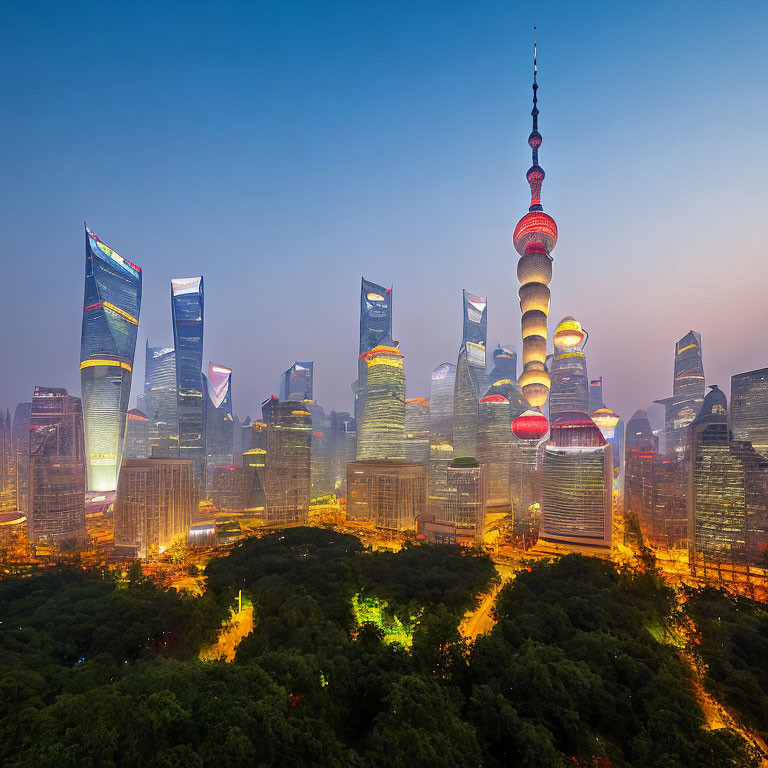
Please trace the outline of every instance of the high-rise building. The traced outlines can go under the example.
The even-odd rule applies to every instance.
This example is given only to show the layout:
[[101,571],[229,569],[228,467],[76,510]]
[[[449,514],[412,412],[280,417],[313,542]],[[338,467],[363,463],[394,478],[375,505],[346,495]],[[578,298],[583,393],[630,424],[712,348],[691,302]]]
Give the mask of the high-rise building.
[[4,414],[0,409],[0,492],[10,490],[13,483],[13,479],[10,459],[12,452],[12,424],[9,411]]
[[611,409],[604,407],[591,414],[592,419],[598,427],[606,441],[612,446],[613,464],[613,488],[616,493],[620,493],[620,482],[624,450],[623,446],[624,426],[620,417]]
[[29,466],[29,445],[32,402],[22,402],[17,405],[13,416],[11,448],[12,455],[11,460],[13,467],[17,506],[22,515],[27,513]]
[[202,367],[204,320],[204,286],[202,277],[177,278],[171,281],[171,300],[176,369],[179,458],[192,460],[196,486],[201,487],[204,478],[205,460],[204,411],[204,391]]
[[768,544],[768,461],[745,441],[731,441],[728,427],[726,396],[715,386],[711,386],[698,414],[688,428],[688,519],[690,560],[695,569],[701,562],[762,564]]
[[331,491],[341,495],[346,493],[346,463],[355,460],[356,446],[356,426],[354,418],[349,413],[331,411],[325,434],[328,438],[325,445],[327,465],[326,469]]
[[417,517],[426,511],[426,465],[402,460],[382,460],[368,459],[347,463],[347,520],[373,523],[378,528],[400,531],[415,530]]
[[546,403],[550,387],[550,376],[546,365],[547,321],[550,303],[549,285],[552,274],[552,258],[550,254],[557,242],[557,229],[554,219],[543,212],[540,196],[545,173],[538,162],[538,154],[543,138],[538,130],[536,42],[534,42],[533,105],[532,113],[533,123],[528,143],[532,151],[532,164],[526,175],[531,193],[529,211],[518,223],[513,234],[513,244],[520,257],[517,268],[517,273],[520,284],[519,294],[522,318],[523,356],[523,371],[518,381],[524,397],[532,408],[542,408]]
[[357,443],[356,459],[372,459],[405,458],[405,379],[403,356],[399,350],[399,343],[386,338],[381,343],[365,353],[361,359],[365,367],[361,372],[361,385],[358,396]]
[[516,352],[512,346],[499,346],[493,351],[494,367],[489,377],[490,385],[479,402],[476,458],[485,468],[485,481],[487,485],[487,507],[509,509],[511,505],[511,469],[514,458],[514,444],[517,440],[511,429],[511,422],[526,409],[517,381]]
[[589,385],[589,394],[588,413],[593,413],[600,408],[606,407],[603,401],[603,383],[602,376],[590,380]]
[[587,363],[584,351],[588,335],[579,322],[571,317],[566,317],[558,324],[553,337],[555,352],[551,369],[551,389],[549,399],[550,419],[563,412],[589,412],[589,381],[587,373]]
[[695,419],[703,402],[705,390],[705,381],[703,368],[701,335],[694,331],[690,331],[675,344],[673,393],[672,397],[654,401],[665,406],[665,440],[664,453],[681,458],[685,451],[687,435],[686,428]]
[[453,414],[456,367],[453,363],[441,363],[433,372],[431,378],[429,421],[430,439],[442,438],[451,441],[453,434]]
[[430,402],[423,398],[410,398],[405,400],[405,454],[408,461],[426,464],[429,460],[429,447],[430,443],[429,436]]
[[146,349],[144,394],[146,413],[150,420],[150,448],[152,455],[173,458],[178,457],[178,416],[177,409],[178,391],[176,383],[176,364],[175,349],[166,347],[150,347],[147,341]]
[[476,540],[481,540],[484,532],[487,507],[487,480],[485,468],[474,458],[456,458],[449,466],[447,472],[448,493],[441,518],[455,527],[460,535],[464,532],[470,533]]
[[204,432],[206,443],[206,475],[209,488],[213,487],[213,468],[217,466],[234,466],[234,420],[232,408],[231,376],[233,370],[225,366],[209,362],[208,373],[205,382]]
[[355,396],[355,419],[359,422],[360,416],[359,409],[361,402],[362,393],[367,377],[367,370],[365,355],[386,340],[392,340],[392,307],[393,289],[378,285],[367,280],[363,277],[361,281],[361,297],[358,372],[358,379],[353,385]]
[[139,408],[128,410],[125,444],[124,451],[124,459],[145,459],[150,457],[150,444],[149,440],[150,428],[150,422],[148,416]]
[[273,396],[262,404],[263,417],[267,427],[266,466],[265,470],[266,518],[268,525],[274,525],[307,522],[311,489],[311,449],[312,427],[311,415],[302,403],[279,400]]
[[548,542],[605,548],[611,546],[613,461],[611,448],[594,422],[584,413],[560,413],[551,422],[551,437],[544,447],[542,463],[542,515],[540,537]]
[[446,479],[447,467],[453,456],[453,415],[456,366],[451,363],[442,363],[432,372],[431,381],[429,419],[430,445],[428,479],[428,511],[437,517],[441,514],[447,491]]
[[122,455],[141,302],[142,282],[141,269],[120,256],[86,228],[85,233],[86,257],[80,364],[82,401],[84,419],[87,480],[88,488],[95,491],[110,491],[115,489]]
[[455,457],[475,457],[479,414],[479,402],[488,387],[488,378],[486,370],[487,300],[464,290],[462,298],[463,316],[463,335],[456,368],[456,376],[454,392],[453,425],[453,445]]
[[82,543],[86,538],[85,523],[85,484],[86,472],[84,451],[83,416],[80,399],[69,395],[64,388],[35,387],[30,420],[28,458],[28,484],[27,529],[30,540],[37,542],[69,541]]
[[191,461],[165,458],[127,460],[122,463],[114,510],[114,543],[116,547],[130,549],[139,557],[160,553],[176,541],[184,540],[188,534],[196,507]]
[[732,376],[731,382],[731,427],[734,440],[748,441],[752,443],[753,448],[764,456],[768,456],[768,367]]
[[280,384],[280,399],[295,401],[313,400],[313,361],[300,362],[296,361],[282,374]]

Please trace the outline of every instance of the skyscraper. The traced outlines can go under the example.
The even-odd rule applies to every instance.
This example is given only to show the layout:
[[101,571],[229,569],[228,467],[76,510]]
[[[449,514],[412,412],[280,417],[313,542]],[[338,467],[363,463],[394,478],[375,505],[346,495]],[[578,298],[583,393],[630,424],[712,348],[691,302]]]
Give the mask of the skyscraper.
[[452,442],[453,438],[453,415],[456,366],[451,363],[442,363],[432,372],[431,381],[429,419],[430,443],[430,452],[428,476],[428,496],[427,503],[429,512],[437,517],[441,514],[447,490],[446,479],[447,467],[453,456]]
[[673,393],[672,397],[654,401],[665,406],[665,453],[681,458],[686,446],[686,428],[695,419],[703,402],[705,390],[705,381],[703,368],[701,335],[694,331],[690,331],[675,344]]
[[456,376],[454,392],[453,425],[453,439],[454,457],[475,457],[478,425],[479,403],[489,385],[486,370],[487,300],[464,290],[462,298],[463,316],[463,335],[456,368]]
[[146,414],[150,420],[150,441],[151,451],[155,456],[178,457],[178,418],[177,409],[178,392],[176,382],[176,360],[174,348],[164,347],[150,347],[147,341],[145,364],[145,382],[144,389]]
[[405,451],[407,460],[414,462],[426,464],[429,460],[429,436],[430,402],[424,398],[410,398],[405,400]]
[[27,530],[30,540],[37,542],[71,541],[82,542],[86,539],[85,522],[85,468],[82,408],[80,399],[71,396],[62,388],[35,387],[32,403],[29,443]]
[[282,374],[280,384],[280,399],[295,401],[313,400],[313,361],[300,362],[295,362]]
[[142,281],[140,268],[123,258],[85,227],[86,258],[80,364],[82,401],[84,419],[87,478],[88,488],[97,491],[115,490],[122,455],[141,302]]
[[367,368],[364,356],[374,348],[388,339],[392,340],[392,305],[393,291],[392,286],[388,289],[367,280],[363,277],[361,281],[361,296],[358,373],[357,381],[352,385],[355,393],[355,418],[359,423],[360,415],[359,410],[364,386],[367,378]]
[[589,384],[586,357],[583,351],[588,339],[588,335],[579,322],[571,317],[566,317],[558,324],[553,337],[555,352],[551,369],[551,388],[549,401],[550,419],[563,412],[589,412]]
[[477,447],[476,457],[483,466],[487,488],[487,507],[492,508],[509,508],[511,504],[511,469],[514,459],[515,444],[517,440],[510,427],[513,419],[526,409],[517,381],[516,352],[512,346],[499,346],[493,351],[494,367],[489,378],[490,384],[479,404]]
[[213,468],[217,466],[234,466],[234,419],[232,409],[231,376],[233,370],[225,366],[209,362],[208,374],[205,378],[205,392],[204,431],[206,443],[206,475],[208,487],[213,487]]
[[605,407],[603,400],[603,384],[602,377],[598,377],[590,380],[589,385],[589,396],[588,413],[593,413],[600,408]]
[[513,235],[514,246],[520,257],[517,268],[518,278],[521,284],[519,291],[520,303],[522,313],[523,369],[519,382],[524,397],[532,408],[542,408],[546,403],[550,387],[550,379],[546,364],[547,320],[550,302],[549,284],[552,276],[552,259],[550,254],[557,242],[557,228],[554,220],[543,211],[540,198],[541,188],[545,173],[538,163],[538,152],[542,142],[542,137],[538,130],[537,86],[537,70],[536,45],[534,40],[533,107],[532,111],[533,125],[528,141],[532,151],[532,165],[526,175],[531,191],[531,200],[528,213],[518,222]]
[[449,466],[447,472],[448,492],[441,519],[455,526],[460,534],[462,528],[477,540],[481,540],[484,532],[487,507],[487,483],[486,468],[473,458],[456,458]]
[[311,447],[312,427],[311,416],[302,403],[279,400],[273,396],[262,404],[263,419],[267,426],[266,466],[265,470],[266,513],[267,524],[274,525],[307,522],[311,488]]
[[205,463],[204,409],[203,375],[202,371],[204,316],[204,289],[202,277],[177,278],[171,281],[171,300],[176,366],[178,433],[179,439],[179,458],[192,460],[196,485],[200,486],[203,482]]
[[17,405],[13,416],[11,449],[18,510],[23,514],[27,514],[29,467],[29,445],[32,402],[22,402]]
[[768,457],[768,367],[732,376],[731,382],[731,426],[734,440],[750,441],[754,449],[763,455]]
[[150,445],[149,441],[150,427],[150,422],[148,417],[144,412],[137,408],[128,411],[125,443],[124,452],[124,459],[144,459],[150,457]]
[[699,559],[742,560],[746,557],[747,517],[743,463],[731,451],[725,394],[716,386],[711,386],[696,417],[687,428],[688,446],[688,518],[690,559],[693,564]]
[[115,502],[114,521],[114,546],[133,550],[138,557],[161,553],[175,541],[186,539],[196,505],[192,472],[192,462],[188,460],[156,459],[126,459],[122,464]]
[[401,460],[384,460],[366,459],[347,463],[347,520],[372,523],[378,528],[401,531],[416,529],[416,519],[425,511],[426,493],[426,467],[422,464]]
[[345,495],[346,475],[346,463],[355,459],[356,447],[356,424],[350,413],[331,411],[326,432],[328,439],[326,443],[327,471],[329,481],[332,491],[341,495]]
[[611,448],[593,421],[584,413],[560,413],[552,420],[551,437],[544,447],[542,466],[542,505],[541,538],[550,542],[605,548],[611,546],[612,512],[612,485],[613,465]]
[[361,372],[362,385],[359,390],[357,429],[357,459],[405,458],[405,379],[403,357],[399,350],[399,343],[386,338],[380,344],[364,354],[361,359],[365,367]]

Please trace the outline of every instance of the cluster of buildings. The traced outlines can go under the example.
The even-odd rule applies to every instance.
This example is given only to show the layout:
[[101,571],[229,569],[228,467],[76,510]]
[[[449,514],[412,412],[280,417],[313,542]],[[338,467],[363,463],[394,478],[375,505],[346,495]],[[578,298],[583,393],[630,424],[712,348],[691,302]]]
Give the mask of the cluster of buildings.
[[733,376],[730,414],[724,394],[715,386],[706,394],[700,335],[691,331],[676,344],[673,395],[663,400],[666,425],[659,436],[642,410],[626,424],[603,401],[602,378],[588,377],[586,331],[575,317],[565,317],[555,326],[550,353],[548,327],[553,256],[558,234],[555,220],[543,211],[535,53],[528,209],[514,230],[523,344],[521,366],[514,346],[500,343],[488,354],[488,299],[463,290],[461,306],[462,332],[456,359],[440,363],[432,372],[429,397],[406,398],[405,358],[393,334],[393,289],[362,278],[358,356],[353,411],[325,413],[314,397],[314,362],[297,360],[280,377],[279,394],[263,401],[260,418],[239,420],[232,407],[232,368],[213,361],[203,368],[204,284],[202,276],[170,280],[172,347],[146,346],[144,387],[129,410],[142,289],[142,269],[119,255],[86,227],[85,281],[80,358],[81,399],[55,387],[36,387],[31,399],[0,418],[0,536],[24,522],[31,541],[77,547],[88,543],[86,519],[95,504],[114,499],[112,527],[114,548],[144,557],[162,551],[180,538],[206,541],[240,517],[268,527],[307,523],[313,499],[344,499],[346,524],[444,542],[483,538],[491,520],[520,542],[610,551],[614,511],[620,505],[637,520],[647,540],[660,547],[688,549],[693,566],[713,559],[764,565],[768,544],[768,368]]

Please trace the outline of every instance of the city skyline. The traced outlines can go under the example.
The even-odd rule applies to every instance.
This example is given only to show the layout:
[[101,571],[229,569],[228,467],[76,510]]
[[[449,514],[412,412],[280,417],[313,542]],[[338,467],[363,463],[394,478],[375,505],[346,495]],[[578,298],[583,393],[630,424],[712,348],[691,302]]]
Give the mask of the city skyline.
[[[442,360],[455,360],[460,338],[459,293],[465,287],[488,297],[488,345],[513,343],[521,355],[511,231],[527,196],[522,172],[529,118],[521,107],[530,97],[530,28],[539,23],[542,126],[548,163],[547,204],[565,234],[556,254],[551,317],[577,316],[590,330],[590,376],[602,376],[611,406],[624,418],[668,393],[673,342],[692,328],[703,335],[706,380],[728,393],[731,375],[764,367],[760,347],[738,329],[760,323],[759,287],[768,273],[759,248],[745,253],[754,279],[738,290],[713,278],[720,259],[731,249],[733,228],[761,229],[757,194],[766,163],[765,148],[750,141],[751,163],[739,169],[739,206],[732,205],[731,113],[749,137],[767,123],[765,105],[749,97],[765,69],[749,40],[765,20],[760,8],[747,6],[739,24],[716,13],[696,21],[699,43],[657,31],[651,13],[641,19],[589,6],[581,19],[560,7],[529,21],[493,5],[461,35],[454,32],[467,18],[456,12],[434,27],[434,11],[414,10],[397,46],[408,62],[425,34],[439,61],[419,64],[412,82],[404,79],[404,62],[389,79],[377,58],[386,45],[377,37],[368,53],[352,38],[316,73],[307,73],[305,58],[247,87],[259,104],[275,98],[280,120],[287,120],[283,95],[314,88],[324,76],[334,88],[318,90],[290,134],[279,137],[251,108],[237,126],[219,109],[199,129],[171,121],[172,108],[197,112],[187,86],[161,104],[158,88],[176,72],[167,52],[154,55],[160,82],[149,86],[146,97],[159,116],[156,140],[134,124],[121,102],[146,83],[146,65],[124,49],[132,28],[117,30],[115,18],[95,18],[106,32],[93,44],[116,46],[116,90],[68,60],[69,75],[110,118],[114,129],[87,145],[68,121],[75,107],[70,84],[56,78],[35,98],[50,97],[45,148],[38,133],[23,137],[10,128],[18,153],[7,161],[11,175],[21,162],[26,170],[3,208],[12,212],[5,236],[7,253],[24,253],[34,230],[38,273],[25,258],[7,260],[6,278],[22,285],[31,281],[57,322],[52,330],[20,294],[5,298],[6,312],[18,319],[18,334],[7,342],[11,371],[0,386],[0,401],[8,407],[29,399],[34,385],[61,386],[78,394],[77,345],[80,223],[84,218],[124,257],[143,266],[145,285],[138,345],[171,346],[172,332],[165,294],[169,280],[179,274],[203,274],[207,284],[206,356],[234,369],[237,415],[258,415],[259,403],[276,389],[275,378],[294,360],[315,360],[316,398],[329,410],[351,410],[349,383],[354,377],[356,287],[361,275],[396,288],[395,336],[407,361],[407,397],[427,396],[431,372]],[[377,13],[361,11],[347,17],[337,33],[317,15],[306,18],[300,38],[370,30]],[[234,131],[228,150],[204,145],[215,162],[191,190],[182,164],[200,160],[204,130],[220,139]],[[48,46],[14,89],[34,83],[71,32],[71,22],[60,19]],[[238,75],[215,100],[221,107],[256,67],[234,54],[217,63],[217,72]],[[270,326],[270,341],[241,349],[236,330],[254,322]],[[643,366],[628,366],[626,335],[632,330],[647,338]],[[276,34],[269,58],[289,43],[286,17],[273,10]],[[387,104],[409,111],[426,89],[429,102],[410,119],[382,114]],[[364,66],[353,84],[370,98],[361,104],[342,70],[357,57]],[[708,304],[739,299],[739,317],[709,312]],[[311,306],[319,294],[331,297],[321,322],[312,322]],[[150,45],[168,20],[161,10],[155,29],[145,31],[137,50]],[[579,29],[590,26],[599,45],[574,48]],[[297,309],[283,325],[272,323],[289,294]],[[227,254],[244,279],[218,268],[224,240]],[[96,169],[110,179],[108,195],[83,172]],[[186,30],[203,28],[204,12],[199,7],[185,20]],[[208,53],[222,45],[220,23],[210,31]],[[143,374],[143,360],[136,359],[131,406]],[[351,114],[354,126],[345,130],[330,112]],[[178,150],[169,145],[172,124],[183,132]],[[312,108],[318,109],[319,135],[309,136]],[[279,271],[284,260],[294,259],[303,272]],[[667,26],[688,18],[681,8],[671,11]],[[350,8],[337,3],[328,14],[337,21]],[[317,191],[328,183],[333,202],[318,200]],[[258,35],[263,26],[251,18],[243,27]],[[471,107],[457,122],[455,111],[463,100]],[[15,9],[9,27],[24,22],[23,11]],[[249,129],[259,136],[258,148],[246,143]],[[610,243],[597,248],[609,221]],[[370,131],[370,140],[354,141],[358,131]],[[425,147],[426,136],[438,137],[436,148]],[[591,150],[599,139],[601,163]],[[624,109],[634,98],[643,109]],[[192,74],[200,64],[184,59]],[[448,38],[459,48],[449,57]],[[731,75],[738,54],[739,78]],[[639,279],[646,291],[630,290]],[[658,427],[659,410],[648,412]],[[308,148],[294,157],[297,142]]]

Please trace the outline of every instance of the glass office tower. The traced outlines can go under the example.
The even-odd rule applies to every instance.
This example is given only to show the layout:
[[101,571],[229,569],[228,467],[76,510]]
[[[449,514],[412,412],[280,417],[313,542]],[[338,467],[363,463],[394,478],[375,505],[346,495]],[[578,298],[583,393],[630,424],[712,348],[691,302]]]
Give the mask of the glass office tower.
[[81,543],[86,539],[85,520],[85,467],[82,406],[79,398],[70,396],[64,388],[35,387],[30,418],[28,459],[29,463],[28,512],[27,533],[32,542],[54,542],[69,541]]
[[304,362],[296,361],[281,375],[280,390],[280,399],[300,402],[306,400],[313,400],[313,361],[306,361]]
[[731,382],[731,427],[734,440],[749,441],[755,450],[768,457],[768,367],[732,376]]
[[202,277],[177,278],[171,281],[171,299],[176,369],[179,458],[192,460],[194,473],[198,487],[202,482],[205,464],[204,408],[203,375],[202,371],[204,316],[204,289]]
[[178,425],[177,404],[178,394],[176,382],[176,360],[174,348],[164,347],[150,347],[147,341],[145,363],[145,382],[144,389],[146,414],[150,420],[150,456],[174,458],[178,457]]
[[82,403],[84,419],[87,478],[88,488],[97,491],[110,491],[116,488],[123,447],[141,302],[142,282],[141,269],[120,256],[86,228],[85,288],[84,293],[80,364]]
[[206,443],[206,478],[208,487],[213,488],[213,469],[218,466],[234,466],[234,419],[232,409],[231,374],[232,370],[228,367],[210,362],[208,368],[208,374],[205,378],[205,412],[204,431]]
[[16,498],[18,510],[27,515],[29,438],[32,404],[31,402],[22,402],[17,405],[14,413],[12,429],[12,440],[11,447],[14,466]]
[[589,412],[589,383],[586,357],[583,351],[588,339],[588,335],[579,322],[571,317],[565,317],[557,326],[553,339],[555,352],[550,371],[551,379],[551,389],[549,399],[550,419],[563,412]]
[[475,457],[478,425],[478,408],[480,399],[484,394],[488,386],[488,378],[486,370],[487,300],[464,290],[462,298],[463,318],[463,335],[456,368],[456,376],[454,394],[454,408],[453,441],[454,457]]
[[150,454],[150,445],[149,441],[150,427],[150,421],[147,415],[141,409],[135,408],[130,410],[127,415],[127,420],[126,435],[123,458],[126,459],[142,459],[149,458]]
[[405,447],[406,457],[408,461],[427,464],[429,458],[429,424],[430,402],[424,398],[408,398],[405,403]]
[[686,447],[686,428],[695,419],[704,400],[705,382],[702,358],[702,343],[700,334],[691,330],[675,344],[673,392],[672,397],[654,401],[665,406],[665,453],[681,459]]
[[599,429],[586,413],[560,413],[551,422],[551,437],[544,447],[542,463],[542,515],[540,537],[548,542],[605,548],[611,546],[612,520],[612,484],[613,468],[612,451]]
[[429,512],[437,516],[441,515],[447,491],[447,468],[453,457],[453,415],[456,366],[451,363],[442,363],[432,372],[431,381],[429,417],[430,447],[429,452],[428,487],[427,507]]
[[361,357],[365,366],[364,375],[359,393],[356,459],[405,459],[405,379],[403,357],[399,350],[399,343],[386,339]]

